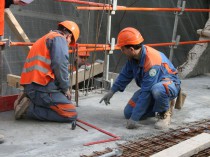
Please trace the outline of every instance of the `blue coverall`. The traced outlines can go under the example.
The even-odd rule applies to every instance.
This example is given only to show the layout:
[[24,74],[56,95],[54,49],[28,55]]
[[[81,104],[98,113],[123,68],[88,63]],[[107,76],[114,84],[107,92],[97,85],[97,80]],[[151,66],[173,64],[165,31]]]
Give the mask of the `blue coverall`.
[[[64,94],[68,89],[70,85],[68,69],[69,61],[68,62],[69,56],[67,42],[63,37],[58,36],[52,39],[48,39],[46,43],[48,49],[49,49],[51,61],[51,67],[55,75],[55,81],[49,83],[45,86],[44,86],[34,83],[29,84],[24,86],[24,90],[28,97],[30,98],[31,102],[27,111],[27,117],[44,121],[70,122],[76,119],[76,116],[69,118],[60,115],[56,112],[54,111],[49,107],[54,106],[58,104],[72,104],[72,103]],[[76,112],[76,110],[68,110],[68,112]],[[61,32],[57,31],[55,31],[59,33]]]
[[[137,121],[143,118],[150,116],[154,116],[156,112],[164,112],[168,110],[170,106],[169,105],[170,100],[176,98],[179,92],[181,82],[177,75],[177,71],[172,64],[164,54],[148,46],[142,45],[142,49],[141,54],[139,61],[134,59],[131,59],[127,61],[119,75],[113,85],[111,89],[114,93],[118,91],[123,92],[126,87],[132,80],[134,77],[136,84],[141,88],[137,91],[136,91],[126,106],[124,110],[124,115],[126,119],[130,119]],[[159,57],[159,63],[157,62]]]

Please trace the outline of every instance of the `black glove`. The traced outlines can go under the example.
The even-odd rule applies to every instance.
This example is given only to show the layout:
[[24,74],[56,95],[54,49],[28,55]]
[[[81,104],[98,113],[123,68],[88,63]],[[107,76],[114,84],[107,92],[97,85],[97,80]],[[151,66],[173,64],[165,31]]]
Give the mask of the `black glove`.
[[110,90],[105,96],[104,94],[104,97],[100,100],[100,104],[103,100],[104,101],[106,105],[110,104],[110,100],[114,94],[114,92]]

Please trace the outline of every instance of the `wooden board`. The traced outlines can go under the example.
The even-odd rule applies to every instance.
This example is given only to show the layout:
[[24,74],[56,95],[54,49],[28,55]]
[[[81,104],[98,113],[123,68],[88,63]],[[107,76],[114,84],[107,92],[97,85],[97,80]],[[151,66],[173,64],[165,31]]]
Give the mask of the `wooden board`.
[[[91,69],[91,64],[90,66],[86,66],[90,68],[89,70],[79,69],[78,72],[78,83],[79,83],[85,80],[89,79],[89,74],[91,78],[92,77],[95,76],[103,72],[103,69],[104,63],[94,63],[94,64]],[[21,89],[24,87],[20,86],[19,82],[20,80],[20,76],[15,75],[11,74],[7,74],[7,82],[9,86],[17,88],[21,88]],[[72,78],[73,80],[69,82],[72,86],[76,84],[76,72],[77,71],[73,72]]]
[[20,80],[20,76],[15,75],[11,74],[7,74],[7,80],[8,86],[14,87],[17,88],[22,88],[24,87],[20,86],[19,82]]
[[186,140],[175,145],[162,151],[151,156],[149,157],[188,157],[198,153],[199,152],[206,149],[210,147],[210,134],[206,133],[201,133],[203,134],[200,134],[187,140]]
[[[93,64],[91,69],[91,65],[86,67],[90,68],[88,69],[90,70],[79,69],[78,72],[78,83],[79,83],[92,77],[97,75],[101,73],[103,73],[103,71],[104,63],[94,63],[94,66]],[[74,72],[73,73],[72,81],[70,81],[70,83],[72,86],[76,84],[76,71]]]
[[[7,9],[5,9],[5,20],[9,26],[12,31],[15,35],[19,41],[27,42],[31,42],[30,41],[29,39],[20,25],[13,14],[9,8]],[[27,46],[23,48],[27,51],[25,52],[28,52],[30,50],[31,46]]]

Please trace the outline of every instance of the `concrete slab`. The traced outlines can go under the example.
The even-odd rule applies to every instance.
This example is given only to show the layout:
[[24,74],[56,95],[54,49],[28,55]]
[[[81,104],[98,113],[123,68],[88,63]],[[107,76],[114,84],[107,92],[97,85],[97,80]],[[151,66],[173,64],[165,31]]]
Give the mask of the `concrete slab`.
[[[90,146],[83,146],[84,143],[111,138],[110,137],[88,127],[83,125],[89,131],[87,132],[77,127],[76,130],[71,130],[71,125],[66,123],[41,122],[32,120],[25,120],[15,121],[13,111],[5,112],[0,113],[0,134],[5,134],[5,142],[0,145],[0,157],[32,157],[36,156],[43,157],[56,157],[60,156],[65,157],[76,157],[82,154],[90,154],[94,151],[104,150],[107,146],[112,148],[117,147],[115,142],[111,142],[107,143]],[[124,107],[134,92],[138,89],[133,81],[127,88],[124,93],[117,93],[111,100],[111,105],[107,106],[104,103],[100,104],[99,102],[103,94],[91,94],[86,97],[81,96],[79,103],[80,105],[77,109],[79,113],[79,118],[85,121],[121,137],[122,139],[116,142],[120,143],[142,137],[146,137],[160,133],[159,130],[154,129],[155,118],[150,118],[139,123],[141,127],[136,130],[129,130],[125,128],[126,122],[123,116],[123,111]],[[182,110],[175,110],[171,128],[175,128],[181,124],[210,118],[210,90],[207,88],[210,84],[210,76],[207,75],[190,79],[182,80],[184,92],[188,93],[185,104]]]

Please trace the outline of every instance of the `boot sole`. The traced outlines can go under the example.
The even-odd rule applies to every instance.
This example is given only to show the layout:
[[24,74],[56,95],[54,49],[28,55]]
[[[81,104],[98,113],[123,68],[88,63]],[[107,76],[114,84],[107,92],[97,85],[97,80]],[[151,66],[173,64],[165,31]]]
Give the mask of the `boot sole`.
[[[27,99],[25,102],[17,112],[15,112],[15,118],[16,120],[21,119],[21,117],[25,111],[26,111],[29,106],[30,101],[27,97],[26,99]],[[16,109],[18,106],[17,104]],[[24,97],[23,99],[25,99]]]

